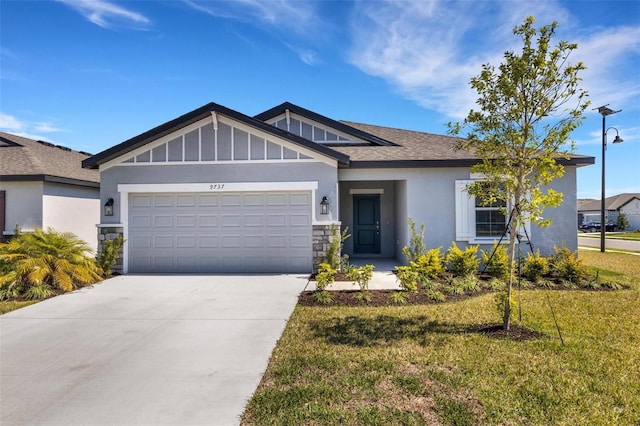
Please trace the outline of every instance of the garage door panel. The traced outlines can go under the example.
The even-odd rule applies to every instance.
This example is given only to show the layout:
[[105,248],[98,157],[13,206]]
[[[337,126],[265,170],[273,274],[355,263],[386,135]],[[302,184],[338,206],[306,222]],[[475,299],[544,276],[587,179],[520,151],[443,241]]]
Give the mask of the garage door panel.
[[131,272],[308,272],[312,268],[311,256],[312,236],[311,192],[276,193],[179,194],[131,194],[129,217],[129,263]]

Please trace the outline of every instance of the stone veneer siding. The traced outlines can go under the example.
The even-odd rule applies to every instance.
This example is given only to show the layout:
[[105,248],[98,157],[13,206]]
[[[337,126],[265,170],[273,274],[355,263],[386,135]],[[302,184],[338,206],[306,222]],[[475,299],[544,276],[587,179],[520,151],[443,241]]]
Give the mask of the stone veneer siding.
[[314,272],[317,271],[317,266],[323,261],[326,256],[328,248],[333,238],[331,229],[332,225],[313,225],[313,243],[312,252],[313,268]]
[[[98,227],[98,243],[97,252],[98,256],[102,252],[105,240],[113,240],[117,239],[118,235],[122,235],[124,238],[123,232],[123,228],[119,226],[107,227]],[[112,269],[112,272],[114,273],[123,274],[123,248],[121,248],[120,252],[115,264]]]

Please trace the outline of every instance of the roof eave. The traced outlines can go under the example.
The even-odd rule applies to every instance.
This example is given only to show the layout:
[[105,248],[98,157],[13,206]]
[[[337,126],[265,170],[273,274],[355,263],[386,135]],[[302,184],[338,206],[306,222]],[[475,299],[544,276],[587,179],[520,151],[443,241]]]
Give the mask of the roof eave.
[[343,164],[349,164],[349,156],[290,133],[248,116],[215,103],[209,103],[199,108],[112,147],[82,161],[82,168],[96,169],[102,164],[138,148],[156,139],[160,138],[205,118],[214,112],[236,120],[255,128],[285,139],[329,157]]
[[0,181],[11,182],[36,182],[40,181],[45,182],[59,183],[80,186],[98,188],[100,187],[100,183],[98,182],[79,179],[42,174],[34,174],[30,175],[6,175],[0,176]]

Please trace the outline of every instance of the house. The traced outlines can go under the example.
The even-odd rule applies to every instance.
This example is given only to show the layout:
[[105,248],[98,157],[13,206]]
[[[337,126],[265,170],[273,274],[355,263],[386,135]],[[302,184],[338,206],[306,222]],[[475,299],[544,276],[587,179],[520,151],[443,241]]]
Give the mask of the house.
[[96,225],[100,220],[100,204],[99,171],[81,168],[82,161],[88,158],[90,154],[76,151],[51,143],[0,132],[0,239],[5,240],[14,234],[16,227],[24,231],[29,231],[35,228],[52,228],[60,232],[71,232],[86,242],[95,252],[97,248]]
[[[620,213],[624,213],[629,222],[629,226],[628,230],[640,230],[640,193],[625,193],[605,198],[605,212],[606,222],[617,223],[618,217]],[[601,201],[593,199],[578,200],[578,213],[579,223],[585,223],[591,221],[600,221],[601,213]]]
[[[334,120],[287,102],[252,117],[214,103],[210,103],[84,160],[83,167],[101,170],[101,203],[113,200],[113,216],[102,215],[100,225],[101,241],[122,234],[126,240],[122,260],[122,272],[309,272],[325,252],[333,224],[349,229],[352,238],[347,239],[343,251],[351,257],[402,259],[402,249],[410,240],[407,218],[426,224],[425,241],[428,247],[475,244],[490,245],[503,234],[506,220],[494,207],[479,207],[465,191],[466,184],[474,178],[469,168],[478,161],[470,152],[454,150],[455,138],[433,134]],[[594,163],[594,158],[576,155],[560,160],[566,167],[565,176],[554,183],[554,188],[566,194],[564,204],[545,213],[554,223],[547,229],[532,228],[527,232],[536,248],[547,254],[563,242],[569,249],[577,249],[576,218],[576,168]]]

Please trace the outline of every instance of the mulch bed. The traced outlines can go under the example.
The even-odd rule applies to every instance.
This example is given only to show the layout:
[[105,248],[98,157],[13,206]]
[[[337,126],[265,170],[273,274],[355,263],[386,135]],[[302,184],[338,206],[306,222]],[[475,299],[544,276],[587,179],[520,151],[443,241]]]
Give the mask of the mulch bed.
[[[361,292],[358,290],[331,290],[332,301],[327,304],[318,301],[314,295],[314,291],[305,291],[300,294],[298,298],[298,304],[305,306],[322,306],[326,307],[335,306],[395,306],[418,305],[445,303],[432,300],[427,296],[425,292],[403,292],[406,297],[406,303],[398,304],[390,300],[391,294],[399,292],[396,290],[368,290],[371,297],[371,301],[365,301],[359,300],[356,296]],[[487,289],[476,292],[469,292],[461,294],[445,294],[446,298],[446,302],[456,301],[462,299],[488,293]]]

